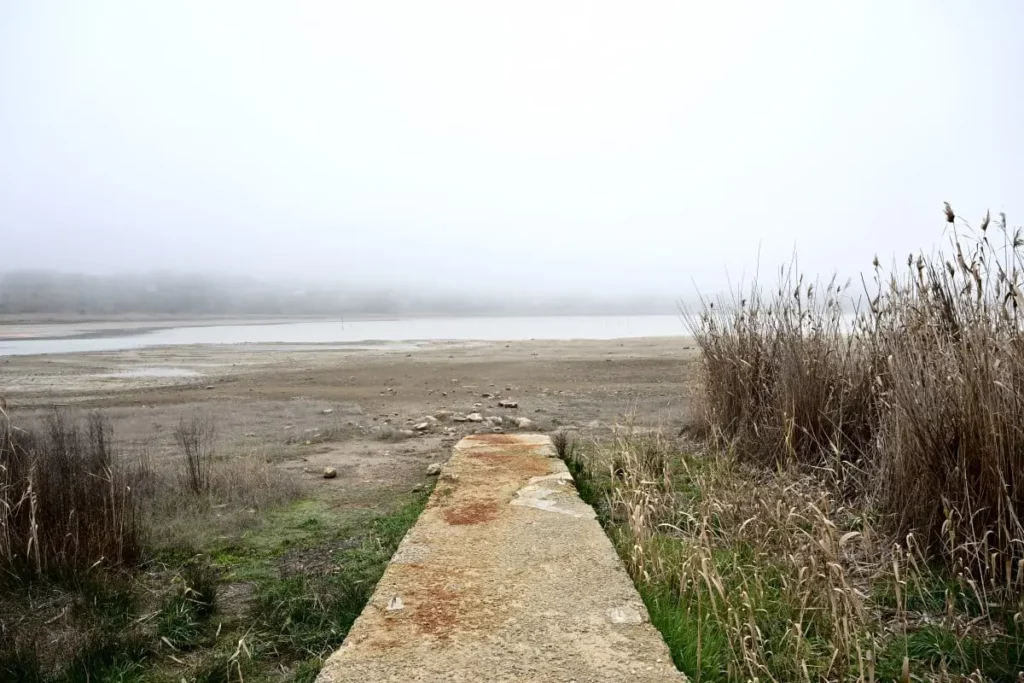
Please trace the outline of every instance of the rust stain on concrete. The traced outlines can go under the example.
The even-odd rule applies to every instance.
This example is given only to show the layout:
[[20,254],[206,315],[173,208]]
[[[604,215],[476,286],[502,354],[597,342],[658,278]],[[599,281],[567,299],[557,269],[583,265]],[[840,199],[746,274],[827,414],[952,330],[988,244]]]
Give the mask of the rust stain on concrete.
[[442,515],[449,524],[456,525],[476,524],[491,521],[497,518],[499,509],[497,501],[474,501],[455,507],[447,507]]

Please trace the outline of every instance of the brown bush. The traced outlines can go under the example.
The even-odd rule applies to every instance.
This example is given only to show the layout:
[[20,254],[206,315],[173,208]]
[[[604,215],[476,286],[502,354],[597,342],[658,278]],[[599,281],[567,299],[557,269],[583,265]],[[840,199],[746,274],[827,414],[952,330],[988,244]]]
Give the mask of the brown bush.
[[0,423],[0,560],[7,575],[26,578],[38,575],[77,575],[91,568],[101,566],[115,567],[136,564],[140,555],[139,497],[132,485],[140,473],[120,463],[112,448],[110,424],[100,416],[92,413],[82,425],[59,413],[47,417],[42,428],[36,431],[27,431],[14,427],[5,417]]

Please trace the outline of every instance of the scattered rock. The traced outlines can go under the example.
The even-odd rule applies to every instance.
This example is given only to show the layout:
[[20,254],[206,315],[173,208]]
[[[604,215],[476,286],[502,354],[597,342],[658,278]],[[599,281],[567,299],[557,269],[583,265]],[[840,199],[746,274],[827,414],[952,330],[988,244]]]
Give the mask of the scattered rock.
[[397,430],[397,434],[399,437],[405,439],[412,438],[417,434],[413,430],[405,429]]
[[483,393],[481,398],[488,399],[494,398],[493,394],[489,393]]
[[466,416],[466,420],[473,422],[482,422],[484,419],[482,415],[477,412],[473,412]]
[[429,476],[436,476],[440,474],[442,467],[441,463],[431,463],[427,468],[425,473]]
[[423,486],[419,484],[416,484],[411,490],[411,492],[415,493],[420,492],[423,490]]
[[475,409],[479,409],[483,407],[483,404],[478,402],[479,403],[474,403],[473,408]]
[[211,390],[215,388],[214,385],[206,385],[205,388],[207,390]]
[[247,437],[254,437],[257,435],[253,432],[249,432],[244,435]]
[[498,407],[512,409],[518,408],[518,402],[505,399],[507,400],[500,400],[498,403]]
[[442,409],[435,412],[433,417],[436,419],[441,421],[453,418],[453,415],[451,411]]
[[328,479],[332,479],[337,477],[337,472],[335,468],[331,467],[325,467],[323,471],[323,478]]
[[535,423],[530,419],[526,417],[518,417],[515,422],[518,428],[523,429],[531,429],[535,427]]
[[423,417],[421,421],[426,422],[432,425],[437,423],[439,419],[431,415],[426,415],[428,416]]
[[431,423],[425,421],[415,424],[412,429],[419,432],[424,432],[429,430],[431,426]]
[[321,414],[326,415],[332,414],[334,411],[330,408],[326,408],[321,411]]
[[495,426],[492,430],[493,433],[500,434],[504,433],[504,429],[503,428],[499,426]]
[[398,611],[404,609],[404,603],[401,597],[397,595],[391,598],[386,608],[387,611]]
[[496,416],[490,416],[486,418],[487,422],[495,426],[499,426],[503,424],[503,418]]
[[467,416],[460,414],[454,414],[451,418],[453,422],[457,422],[461,423],[467,421]]

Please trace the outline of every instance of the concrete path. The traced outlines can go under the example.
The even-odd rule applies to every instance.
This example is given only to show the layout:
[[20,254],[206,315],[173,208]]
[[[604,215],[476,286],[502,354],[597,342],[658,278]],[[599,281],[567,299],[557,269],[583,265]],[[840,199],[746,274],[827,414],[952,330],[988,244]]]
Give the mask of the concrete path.
[[612,546],[589,507],[578,498],[569,474],[545,435],[491,434],[466,437],[456,446],[421,517],[402,542],[371,599],[340,648],[325,664],[317,683],[405,681],[519,681],[592,683],[599,681],[680,682],[686,678],[675,670],[660,634],[649,624],[646,610]]

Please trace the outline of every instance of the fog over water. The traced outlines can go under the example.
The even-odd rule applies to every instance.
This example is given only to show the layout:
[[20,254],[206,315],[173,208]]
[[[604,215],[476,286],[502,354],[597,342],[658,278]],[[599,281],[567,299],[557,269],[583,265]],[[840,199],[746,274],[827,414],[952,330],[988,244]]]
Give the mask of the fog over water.
[[[0,281],[0,312],[92,313],[398,313],[671,312],[674,300],[722,290],[759,270],[765,275],[797,251],[804,270],[852,278],[878,254],[884,262],[941,242],[943,200],[969,219],[1006,210],[1012,226],[1023,222],[1024,5],[1006,1],[738,2],[322,2],[41,0],[0,4],[0,272],[20,271]],[[54,277],[49,271],[91,276],[85,280]]]

